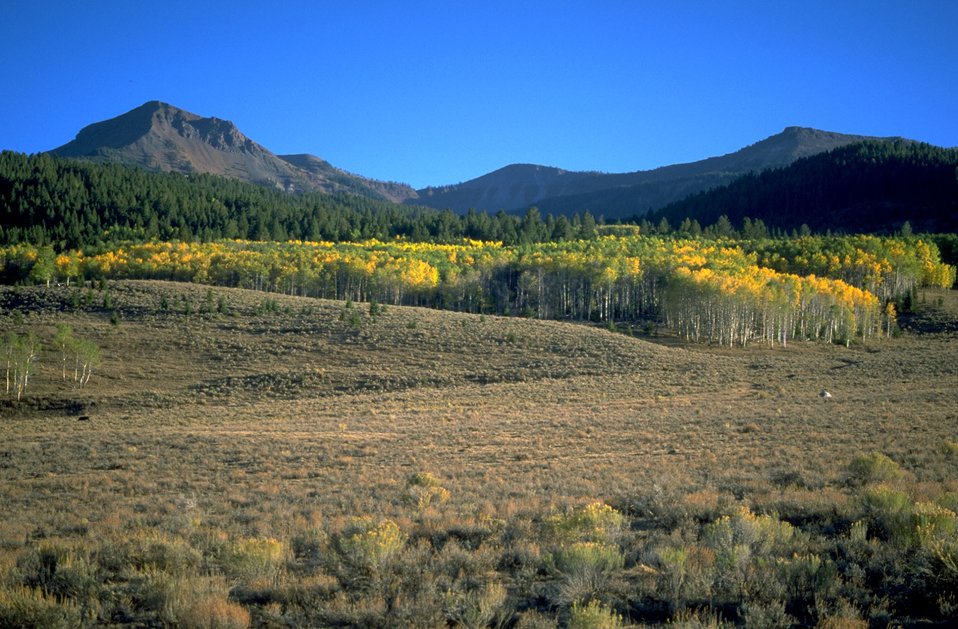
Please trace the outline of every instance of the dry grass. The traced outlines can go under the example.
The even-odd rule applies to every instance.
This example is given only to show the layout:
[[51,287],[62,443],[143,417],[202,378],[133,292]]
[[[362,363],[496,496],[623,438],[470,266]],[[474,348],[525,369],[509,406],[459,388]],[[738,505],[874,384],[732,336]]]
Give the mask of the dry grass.
[[[745,503],[756,512],[788,513],[791,519],[839,519],[851,511],[848,462],[879,451],[899,465],[908,483],[933,495],[958,490],[958,459],[949,445],[958,441],[958,339],[953,326],[958,306],[954,292],[927,292],[924,318],[909,319],[904,336],[863,346],[793,345],[786,349],[725,350],[643,340],[575,324],[489,317],[397,307],[371,318],[367,305],[278,296],[263,313],[265,295],[236,289],[212,289],[159,282],[117,282],[107,289],[121,322],[113,326],[97,290],[91,307],[73,308],[73,288],[4,288],[0,294],[0,332],[21,325],[49,340],[57,323],[70,322],[77,336],[96,341],[105,359],[85,389],[77,391],[60,381],[58,357],[48,351],[22,405],[7,403],[0,410],[0,555],[8,565],[41,542],[66,543],[93,549],[105,539],[119,545],[147,530],[205,549],[272,539],[299,549],[296,562],[307,562],[309,542],[323,549],[358,516],[395,521],[402,530],[479,540],[502,524],[537,518],[600,498],[649,523],[711,521]],[[282,614],[270,606],[270,587],[324,588],[321,575],[294,575],[263,560],[252,576],[216,568],[262,598],[254,622]],[[220,592],[183,603],[238,627],[244,622],[243,611]],[[428,471],[448,493],[448,499],[410,508],[408,480]],[[328,591],[329,604],[347,618],[360,612]],[[184,564],[199,571],[209,558],[186,559]],[[230,314],[206,313],[222,298]],[[367,599],[370,614],[380,603]]]

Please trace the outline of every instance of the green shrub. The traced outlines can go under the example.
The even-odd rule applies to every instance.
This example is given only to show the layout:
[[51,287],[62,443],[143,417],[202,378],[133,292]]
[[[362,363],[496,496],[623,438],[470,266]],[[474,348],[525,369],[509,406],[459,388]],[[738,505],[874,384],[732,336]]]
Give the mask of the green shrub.
[[558,603],[565,604],[589,600],[607,591],[610,580],[614,577],[615,572],[621,570],[624,565],[624,555],[617,546],[594,542],[577,542],[561,548],[550,555],[546,562],[548,569],[559,577],[558,586],[556,590],[556,599]]
[[288,556],[288,549],[284,543],[272,538],[252,538],[235,541],[228,546],[225,562],[226,572],[230,575],[250,580],[258,578],[275,578],[284,566]]
[[47,629],[72,629],[82,625],[82,616],[79,607],[72,601],[59,599],[54,595],[47,594],[38,588],[19,587],[14,589],[0,589],[0,627],[7,628],[33,627]]
[[561,544],[582,541],[586,541],[606,543],[616,543],[626,525],[626,517],[611,507],[601,502],[597,501],[569,513],[556,515],[547,519],[545,524],[548,532],[555,541]]
[[84,603],[97,598],[99,587],[97,576],[97,566],[84,555],[71,549],[58,546],[42,546],[19,558],[17,565],[22,585],[40,590],[45,594],[61,599],[70,599]]
[[354,520],[349,528],[340,535],[334,538],[334,546],[344,560],[354,567],[376,572],[380,571],[395,557],[400,553],[404,546],[407,538],[396,523],[387,519],[374,526],[369,518],[359,518]]
[[483,587],[465,591],[448,591],[444,599],[443,608],[447,619],[459,626],[467,628],[482,628],[490,626],[498,617],[502,616],[501,621],[509,619],[503,612],[507,597],[506,589],[500,583],[495,582],[487,584]]
[[901,491],[892,488],[886,485],[878,485],[865,489],[860,499],[864,517],[869,523],[871,528],[887,540],[894,542],[902,546],[910,545],[915,542],[913,520],[913,505],[908,495]]
[[841,579],[837,568],[834,562],[827,558],[823,558],[816,554],[796,554],[792,557],[787,559],[781,559],[776,563],[779,579],[784,583],[790,599],[803,602],[808,606],[812,605],[816,600],[828,600],[836,597],[841,584]]
[[615,613],[615,611],[596,600],[592,600],[586,606],[580,606],[574,602],[570,610],[569,629],[618,629],[626,626],[621,616]]
[[535,610],[529,610],[520,614],[514,629],[556,629],[558,626],[558,621]]
[[726,623],[717,612],[709,610],[681,610],[669,621],[667,626],[683,629],[723,629],[727,627],[735,627],[730,623]]
[[422,511],[431,506],[445,503],[450,498],[450,492],[442,486],[440,480],[434,475],[428,472],[420,472],[409,476],[403,495],[404,502]]
[[755,554],[761,556],[789,554],[798,542],[795,528],[787,522],[782,521],[774,516],[753,514],[747,507],[741,507],[738,512],[730,516],[725,516],[706,526],[703,535],[706,544],[718,553],[736,546],[746,546]]
[[658,568],[656,575],[656,593],[674,610],[682,609],[691,601],[706,601],[712,596],[716,574],[716,553],[710,549],[696,544],[688,547],[674,546],[662,546],[655,551]]
[[624,556],[618,547],[596,542],[577,542],[562,548],[551,554],[551,566],[561,574],[597,574],[608,573],[624,568]]
[[878,451],[855,458],[848,466],[849,481],[853,484],[861,485],[894,481],[902,478],[903,472],[898,464],[887,456]]

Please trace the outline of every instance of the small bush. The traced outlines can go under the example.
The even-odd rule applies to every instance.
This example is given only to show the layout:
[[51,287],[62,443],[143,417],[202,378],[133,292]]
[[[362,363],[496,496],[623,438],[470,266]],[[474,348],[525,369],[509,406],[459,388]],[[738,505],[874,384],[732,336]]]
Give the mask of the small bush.
[[407,538],[396,523],[387,519],[374,526],[369,519],[355,519],[351,526],[334,540],[335,547],[344,559],[353,567],[376,572],[380,571],[395,557],[400,553],[404,546]]
[[69,549],[57,546],[42,546],[19,559],[18,564],[22,585],[40,590],[45,594],[61,599],[72,599],[76,601],[84,601],[96,599],[98,591],[97,566],[84,555]]
[[[447,618],[458,626],[469,628],[476,628],[487,627],[495,621],[498,616],[503,616],[504,606],[507,600],[507,591],[501,584],[495,582],[466,592],[456,591],[450,591],[446,594],[443,606]],[[503,622],[509,618],[504,616]]]
[[621,569],[624,565],[624,556],[618,547],[595,542],[578,542],[560,549],[551,555],[551,563],[555,570],[563,574],[597,574],[608,573]]
[[626,626],[621,616],[615,613],[613,609],[602,604],[598,600],[593,600],[584,606],[573,604],[570,610],[569,629],[618,629]]
[[849,481],[853,484],[860,485],[894,481],[902,478],[903,473],[899,465],[887,456],[879,452],[875,452],[857,457],[848,466]]
[[429,472],[414,473],[409,477],[403,496],[404,501],[422,511],[431,506],[445,503],[450,498],[450,492],[442,486],[440,480]]
[[269,538],[262,539],[243,539],[229,545],[226,558],[226,569],[229,574],[249,580],[260,578],[274,579],[284,566],[288,553],[285,544],[275,539]]
[[717,612],[709,610],[683,610],[678,613],[669,621],[668,626],[683,629],[723,629],[727,627],[734,627],[733,624],[724,622],[721,617]]
[[556,619],[546,616],[535,610],[529,610],[520,614],[514,629],[555,629],[559,626]]
[[609,582],[616,572],[624,567],[624,556],[617,546],[593,542],[578,542],[564,547],[547,557],[547,566],[560,577],[557,592],[557,602],[564,604],[588,600],[607,591]]
[[907,494],[886,485],[879,485],[865,489],[861,497],[862,510],[866,520],[871,524],[870,528],[880,534],[885,539],[906,546],[914,543],[913,506]]
[[666,546],[658,548],[655,554],[659,568],[656,574],[656,591],[669,605],[672,610],[683,609],[689,601],[704,601],[712,596],[716,574],[716,552],[696,544],[688,547]]
[[707,545],[718,553],[742,544],[759,556],[787,554],[793,550],[796,530],[793,526],[772,516],[754,514],[746,507],[741,507],[737,513],[731,516],[725,516],[707,526],[704,531],[704,539]]
[[11,590],[0,589],[0,626],[5,628],[30,627],[49,629],[71,629],[82,625],[82,618],[80,610],[72,601],[59,599],[53,595],[46,594],[38,588],[19,587]]
[[559,543],[568,543],[580,541],[586,541],[606,543],[613,543],[617,542],[626,524],[626,517],[607,504],[597,501],[566,514],[555,515],[546,520],[546,528],[550,535]]
[[250,626],[251,617],[249,612],[242,606],[232,602],[221,596],[209,595],[195,601],[184,610],[183,617],[177,625],[184,629],[245,629]]

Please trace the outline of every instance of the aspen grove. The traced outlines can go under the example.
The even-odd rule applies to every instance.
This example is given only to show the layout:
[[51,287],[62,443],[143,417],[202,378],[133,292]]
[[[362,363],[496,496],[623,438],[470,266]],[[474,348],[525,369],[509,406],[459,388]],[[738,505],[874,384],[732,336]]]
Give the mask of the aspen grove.
[[[500,243],[464,240],[455,244],[435,244],[397,240],[347,243],[289,241],[284,243],[229,240],[207,243],[159,242],[126,245],[96,253],[65,251],[54,257],[53,280],[65,283],[86,279],[168,279],[324,298],[432,307],[479,313],[607,322],[657,319],[687,340],[734,346],[757,342],[786,345],[791,339],[842,342],[879,336],[891,329],[895,309],[886,306],[921,286],[950,287],[955,281],[955,267],[942,263],[935,243],[919,238],[890,238],[873,236],[821,237],[753,241],[685,239],[635,235],[607,236],[593,239],[505,246]],[[8,281],[28,280],[36,264],[50,254],[30,245],[16,245],[0,250],[0,268]]]

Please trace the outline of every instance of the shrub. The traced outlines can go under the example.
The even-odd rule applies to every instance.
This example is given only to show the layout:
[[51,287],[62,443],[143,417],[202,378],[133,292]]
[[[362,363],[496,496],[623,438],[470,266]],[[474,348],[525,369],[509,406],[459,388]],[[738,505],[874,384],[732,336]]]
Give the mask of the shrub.
[[154,569],[147,569],[137,581],[137,588],[134,592],[134,599],[139,609],[155,613],[158,620],[164,624],[187,628],[212,627],[226,629],[248,627],[251,616],[244,608],[228,600],[228,586],[225,578],[173,575]]
[[615,572],[622,569],[624,565],[624,556],[617,546],[594,542],[578,542],[559,549],[548,557],[547,564],[551,571],[560,577],[557,598],[560,603],[576,602],[590,599],[608,590],[608,584]]
[[225,559],[225,567],[228,574],[250,580],[258,578],[274,579],[282,568],[288,555],[287,549],[284,543],[272,538],[246,539],[237,541],[229,545]]
[[909,545],[914,542],[913,511],[913,506],[907,494],[886,485],[878,485],[866,489],[861,497],[863,513],[867,521],[871,524],[871,528],[880,534],[886,539],[904,546]]
[[450,496],[450,492],[442,486],[440,480],[434,475],[428,472],[419,472],[408,477],[403,496],[404,502],[422,511],[433,505],[446,503]]
[[547,519],[546,528],[553,538],[560,544],[580,541],[587,541],[605,543],[615,543],[621,535],[622,531],[626,524],[626,517],[607,504],[597,501],[566,514],[555,515]]
[[344,560],[354,567],[376,572],[381,571],[403,548],[407,538],[396,523],[387,519],[374,526],[368,518],[360,518],[353,521],[352,525],[340,535],[334,538],[334,546]]
[[624,557],[618,547],[596,542],[577,542],[569,546],[562,548],[551,555],[553,566],[560,572],[565,574],[586,572],[597,573],[606,573],[621,569],[624,565]]
[[125,546],[113,553],[125,555],[125,561],[137,569],[154,569],[175,574],[184,574],[192,572],[199,568],[203,561],[203,556],[201,552],[182,539],[165,535],[156,531],[151,531],[133,536]]
[[556,629],[559,623],[553,618],[546,616],[535,610],[529,610],[521,613],[514,629]]
[[27,627],[35,627],[47,629],[71,629],[81,625],[82,616],[79,608],[71,601],[58,600],[57,596],[46,594],[38,588],[20,587],[13,589],[0,589],[0,627],[8,628]]
[[747,546],[754,553],[761,556],[773,554],[780,555],[791,551],[795,541],[795,528],[787,522],[782,521],[774,516],[753,514],[747,507],[741,507],[737,513],[731,516],[725,516],[707,526],[704,532],[704,539],[707,545],[718,553],[739,545]]
[[658,567],[656,591],[661,595],[665,594],[665,600],[672,610],[682,609],[691,601],[703,601],[709,599],[712,595],[714,585],[716,565],[716,556],[713,550],[697,545],[688,547],[666,546],[657,549],[656,554]]
[[592,600],[584,607],[574,603],[570,610],[569,629],[617,629],[626,626],[621,616],[615,613],[613,609],[602,604],[596,600]]
[[79,602],[84,602],[96,599],[99,587],[96,575],[97,567],[82,554],[72,550],[58,546],[42,546],[19,559],[18,564],[22,585],[40,590],[45,594],[61,599],[72,599]]
[[724,622],[718,613],[710,610],[683,610],[678,613],[669,621],[668,626],[684,629],[723,629],[726,627],[733,627],[734,625]]
[[184,610],[183,617],[177,625],[184,629],[246,629],[250,624],[251,618],[249,612],[242,606],[232,602],[221,596],[207,595],[195,601]]
[[796,554],[792,558],[779,560],[776,565],[781,580],[786,586],[790,599],[804,602],[809,606],[816,600],[823,600],[835,597],[842,583],[835,563],[827,558],[823,559],[818,554]]
[[903,476],[903,472],[898,464],[887,456],[879,452],[875,452],[857,457],[848,466],[849,481],[853,484],[862,485],[899,480]]
[[[504,605],[507,599],[506,589],[499,583],[494,582],[466,592],[456,591],[447,592],[443,607],[447,618],[458,625],[467,628],[482,628],[487,627],[502,614]],[[509,618],[502,618],[503,622]]]

